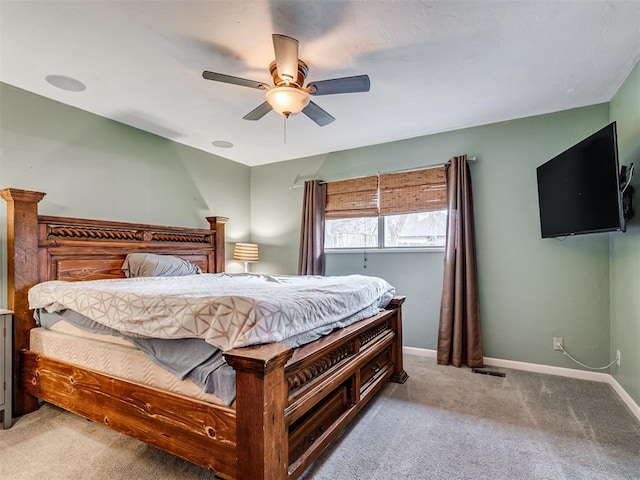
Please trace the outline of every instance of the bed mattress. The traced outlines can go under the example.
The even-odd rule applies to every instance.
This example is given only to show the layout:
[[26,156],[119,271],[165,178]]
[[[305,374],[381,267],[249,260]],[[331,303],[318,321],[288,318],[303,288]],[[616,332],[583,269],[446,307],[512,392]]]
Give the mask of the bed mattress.
[[325,277],[254,274],[201,274],[172,277],[144,277],[70,282],[64,281],[49,281],[38,284],[29,290],[29,304],[32,309],[43,308],[50,313],[68,309],[129,336],[151,337],[164,339],[199,338],[223,351],[258,344],[282,342],[297,346],[314,340],[336,328],[341,328],[376,314],[388,304],[396,290],[381,278],[359,275]]
[[218,405],[224,405],[223,401],[213,394],[204,393],[197,385],[188,379],[182,380],[153,362],[142,352],[121,338],[78,331],[72,325],[57,325],[56,331],[42,328],[35,328],[30,331],[30,350],[54,359],[72,364],[114,377]]

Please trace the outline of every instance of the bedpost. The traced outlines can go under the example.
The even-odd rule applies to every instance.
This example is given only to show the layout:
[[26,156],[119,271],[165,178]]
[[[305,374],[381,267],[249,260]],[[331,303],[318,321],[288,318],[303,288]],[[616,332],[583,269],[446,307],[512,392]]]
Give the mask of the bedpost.
[[9,188],[0,190],[0,195],[7,203],[7,246],[8,268],[7,274],[8,296],[8,308],[14,312],[13,383],[13,416],[17,416],[33,411],[37,408],[37,399],[26,393],[20,388],[14,388],[20,385],[19,364],[20,350],[29,347],[29,330],[34,327],[35,323],[29,309],[28,300],[28,290],[39,281],[38,262],[38,202],[44,197],[46,193]]
[[215,273],[221,273],[225,271],[225,225],[228,221],[228,217],[213,216],[211,217],[206,217],[211,229],[216,231],[215,240]]
[[285,480],[288,476],[289,455],[288,446],[288,426],[284,416],[288,398],[288,386],[285,376],[284,366],[294,352],[290,346],[278,343],[257,346],[231,350],[225,353],[226,361],[236,370],[236,422],[238,451],[237,466],[237,480]]
[[387,308],[395,310],[395,314],[392,320],[392,330],[396,333],[396,337],[394,340],[392,350],[392,358],[394,365],[394,372],[390,379],[390,381],[397,383],[406,383],[408,376],[403,367],[403,358],[402,321],[402,305],[407,298],[404,296],[394,296]]

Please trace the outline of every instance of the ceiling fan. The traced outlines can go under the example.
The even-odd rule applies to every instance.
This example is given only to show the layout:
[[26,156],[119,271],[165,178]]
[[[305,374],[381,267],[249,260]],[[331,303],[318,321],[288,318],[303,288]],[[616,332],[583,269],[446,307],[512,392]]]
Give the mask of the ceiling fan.
[[272,110],[286,117],[302,112],[320,126],[325,126],[336,119],[311,100],[310,95],[314,96],[346,93],[367,92],[370,88],[370,80],[368,75],[362,75],[310,82],[303,87],[309,69],[306,63],[298,58],[298,40],[284,35],[273,34],[275,60],[268,66],[273,79],[274,87],[261,82],[204,70],[202,75],[204,79],[248,87],[266,90],[265,102],[243,117],[246,120],[258,120]]

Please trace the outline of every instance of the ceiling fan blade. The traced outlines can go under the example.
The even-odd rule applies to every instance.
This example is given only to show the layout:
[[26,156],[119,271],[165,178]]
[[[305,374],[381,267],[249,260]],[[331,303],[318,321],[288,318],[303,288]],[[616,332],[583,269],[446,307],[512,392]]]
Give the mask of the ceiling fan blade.
[[270,87],[262,82],[255,81],[238,77],[208,71],[204,71],[202,75],[204,79],[237,85],[260,89],[265,90]]
[[368,75],[360,75],[358,76],[354,76],[311,82],[308,85],[311,95],[326,95],[346,93],[367,92],[370,88],[370,80]]
[[243,119],[248,120],[258,120],[268,113],[272,110],[272,106],[268,103],[264,102],[256,108],[243,117]]
[[303,113],[320,126],[324,126],[327,125],[335,120],[335,118],[311,100],[308,105],[302,110],[302,114]]
[[278,75],[281,79],[295,82],[298,75],[298,52],[299,42],[295,39],[284,35],[276,34],[272,34],[273,40],[276,63]]

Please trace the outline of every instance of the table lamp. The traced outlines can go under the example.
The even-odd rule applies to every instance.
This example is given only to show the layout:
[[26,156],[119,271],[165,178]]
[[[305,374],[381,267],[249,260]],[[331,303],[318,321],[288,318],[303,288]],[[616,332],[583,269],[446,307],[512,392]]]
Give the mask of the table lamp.
[[245,273],[249,272],[248,271],[248,263],[253,263],[257,262],[259,258],[258,253],[258,245],[250,243],[236,243],[234,248],[233,259],[235,260],[244,262],[245,268]]

